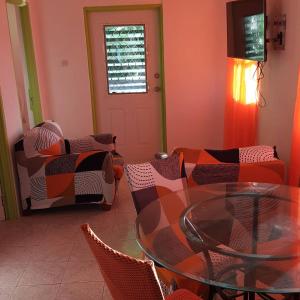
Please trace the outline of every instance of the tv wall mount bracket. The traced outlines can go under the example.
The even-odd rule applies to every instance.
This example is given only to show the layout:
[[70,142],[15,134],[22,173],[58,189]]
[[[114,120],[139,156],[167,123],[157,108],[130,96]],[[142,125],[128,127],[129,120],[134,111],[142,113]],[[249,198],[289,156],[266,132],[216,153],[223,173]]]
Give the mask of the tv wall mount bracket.
[[285,14],[281,15],[279,15],[275,16],[273,20],[271,22],[271,34],[272,38],[267,40],[267,42],[272,42],[274,50],[285,50],[286,30],[286,23],[287,23]]

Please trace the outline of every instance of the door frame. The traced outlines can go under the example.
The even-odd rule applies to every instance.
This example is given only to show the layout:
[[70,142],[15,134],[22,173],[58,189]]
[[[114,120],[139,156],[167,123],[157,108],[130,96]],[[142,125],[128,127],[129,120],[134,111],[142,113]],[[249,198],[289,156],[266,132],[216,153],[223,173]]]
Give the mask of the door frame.
[[160,49],[161,71],[160,69],[161,77],[161,116],[162,125],[161,130],[161,145],[163,151],[167,151],[167,141],[166,118],[166,106],[165,85],[164,62],[164,49],[163,26],[163,8],[161,4],[151,4],[147,5],[143,5],[107,6],[99,6],[85,7],[83,8],[84,16],[84,21],[86,40],[88,63],[89,76],[90,84],[91,102],[92,112],[93,126],[94,134],[98,134],[97,129],[99,125],[97,121],[96,103],[97,101],[95,91],[95,85],[93,64],[92,57],[92,49],[90,37],[90,32],[88,22],[89,14],[96,12],[108,12],[127,11],[148,10],[153,9],[157,9],[159,13],[160,23]]
[[11,156],[11,153],[9,145],[7,136],[7,132],[5,123],[5,119],[3,106],[1,94],[0,90],[0,146],[1,144],[0,151],[0,181],[2,196],[3,205],[6,219],[15,219],[19,217],[19,212],[17,204],[18,200],[16,191],[14,171],[13,170],[13,164]]
[[41,106],[39,85],[37,71],[35,56],[30,18],[29,6],[26,0],[7,0],[6,2],[13,5],[17,6],[19,8],[21,25],[22,29],[22,34],[24,46],[25,53],[25,58],[27,69],[29,88],[28,92],[30,104],[30,108],[32,112],[35,125],[40,124],[43,120],[42,108]]

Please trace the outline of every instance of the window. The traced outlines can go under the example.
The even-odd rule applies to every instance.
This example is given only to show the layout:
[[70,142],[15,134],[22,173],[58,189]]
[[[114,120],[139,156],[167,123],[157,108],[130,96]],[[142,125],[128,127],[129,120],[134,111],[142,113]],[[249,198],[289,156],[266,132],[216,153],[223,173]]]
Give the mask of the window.
[[111,94],[134,93],[143,93],[147,92],[146,66],[145,45],[145,25],[118,25],[116,26],[104,26],[105,34],[106,56],[107,71],[108,93]]

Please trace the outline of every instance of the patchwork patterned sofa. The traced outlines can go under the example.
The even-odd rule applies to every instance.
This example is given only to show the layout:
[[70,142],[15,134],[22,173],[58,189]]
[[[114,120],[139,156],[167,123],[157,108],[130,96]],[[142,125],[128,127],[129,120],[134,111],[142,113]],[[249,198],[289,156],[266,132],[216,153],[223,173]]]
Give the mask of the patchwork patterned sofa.
[[205,184],[225,182],[259,182],[279,184],[283,184],[285,179],[285,163],[279,159],[275,147],[265,146],[254,146],[252,147],[247,147],[224,150],[211,150],[199,149],[177,148],[173,151],[176,153],[183,153],[187,178],[189,187],[193,186]]
[[40,209],[76,204],[96,203],[100,204],[105,210],[110,208],[116,195],[118,183],[123,174],[123,159],[115,150],[115,137],[111,134],[103,134],[77,139],[73,139],[65,140],[61,129],[57,123],[50,121],[46,121],[30,130],[26,135],[15,144],[15,151],[17,167],[19,177],[22,206],[23,210]]

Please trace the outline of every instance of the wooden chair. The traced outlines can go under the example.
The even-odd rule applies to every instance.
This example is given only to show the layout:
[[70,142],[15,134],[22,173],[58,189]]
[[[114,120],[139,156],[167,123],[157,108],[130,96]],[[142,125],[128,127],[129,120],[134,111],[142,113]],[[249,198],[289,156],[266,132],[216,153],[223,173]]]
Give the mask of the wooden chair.
[[158,279],[153,261],[135,259],[119,252],[111,248],[99,239],[92,230],[88,224],[83,224],[81,228],[89,245],[91,250],[96,258],[105,281],[113,298],[119,300],[197,300],[201,299],[187,290],[178,290],[166,297],[163,294]]

